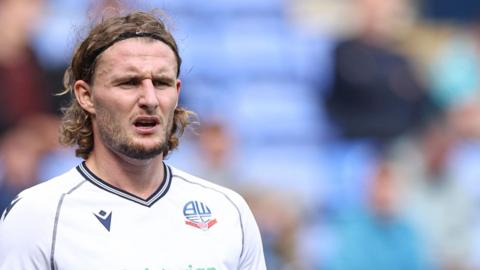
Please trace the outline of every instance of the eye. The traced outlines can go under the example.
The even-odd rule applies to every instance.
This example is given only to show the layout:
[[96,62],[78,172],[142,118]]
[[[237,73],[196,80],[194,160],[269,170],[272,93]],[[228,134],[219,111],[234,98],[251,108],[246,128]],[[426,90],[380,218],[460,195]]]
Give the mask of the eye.
[[136,85],[138,84],[138,80],[134,79],[132,79],[125,81],[124,84],[127,85]]
[[120,87],[125,88],[129,88],[135,86],[137,86],[139,84],[139,80],[134,78],[130,78],[132,79],[127,79],[120,82],[119,85]]
[[170,83],[168,81],[162,80],[153,80],[152,82],[154,86],[155,87],[159,88],[166,87],[170,86]]

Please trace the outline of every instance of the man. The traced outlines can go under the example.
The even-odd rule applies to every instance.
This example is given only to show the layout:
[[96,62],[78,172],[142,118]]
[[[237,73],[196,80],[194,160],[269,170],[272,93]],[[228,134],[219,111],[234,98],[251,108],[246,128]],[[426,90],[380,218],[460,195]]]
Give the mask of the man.
[[234,192],[195,177],[162,163],[165,156],[178,145],[178,137],[189,123],[191,112],[177,106],[181,83],[178,78],[181,62],[176,43],[161,20],[148,13],[134,12],[127,15],[106,19],[94,27],[75,52],[71,64],[65,74],[65,93],[72,92],[72,102],[66,110],[61,129],[62,142],[68,145],[79,145],[76,154],[86,160],[70,171],[51,180],[22,192],[5,211],[0,222],[0,269],[65,269],[174,270],[266,269],[259,231],[253,216],[245,201]]

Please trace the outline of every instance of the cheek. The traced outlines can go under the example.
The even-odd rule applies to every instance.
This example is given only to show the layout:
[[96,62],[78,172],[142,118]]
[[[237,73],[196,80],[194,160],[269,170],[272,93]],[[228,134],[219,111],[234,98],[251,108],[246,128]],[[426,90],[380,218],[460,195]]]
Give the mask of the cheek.
[[165,114],[169,114],[174,111],[178,104],[178,96],[176,95],[170,95],[168,96],[164,96],[159,98],[160,105],[162,110]]
[[108,125],[112,125],[118,126],[122,125],[121,123],[128,119],[128,116],[123,114],[123,110],[118,106],[109,103],[105,104],[101,102],[97,102],[95,105],[96,111],[96,117],[99,124]]
[[[94,98],[94,103],[96,110],[102,109],[102,110],[110,112],[111,115],[119,115],[124,114],[130,111],[131,111],[132,105],[134,102],[132,98],[127,99],[125,95],[123,94],[119,94],[118,93],[117,98],[111,96],[98,96],[95,100]],[[122,98],[118,98],[119,97],[124,97]]]

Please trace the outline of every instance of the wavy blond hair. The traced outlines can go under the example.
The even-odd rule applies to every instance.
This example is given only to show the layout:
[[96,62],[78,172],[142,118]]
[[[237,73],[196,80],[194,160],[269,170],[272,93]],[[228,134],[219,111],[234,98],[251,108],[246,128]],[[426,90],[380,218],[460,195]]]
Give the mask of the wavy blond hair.
[[[88,35],[75,50],[70,65],[65,71],[63,83],[65,89],[59,94],[62,95],[70,93],[71,97],[71,101],[67,107],[62,108],[64,115],[61,122],[60,129],[60,142],[67,146],[76,146],[76,156],[87,159],[94,147],[93,134],[91,118],[88,112],[83,109],[78,102],[73,91],[73,86],[76,81],[81,80],[91,84],[95,72],[98,56],[109,47],[121,40],[133,37],[141,37],[159,40],[163,42],[173,50],[177,61],[177,77],[179,76],[181,63],[177,45],[172,35],[166,27],[164,22],[157,16],[152,13],[142,12],[133,12],[123,16],[114,16],[102,19],[102,21],[92,28]],[[163,153],[164,158],[179,145],[179,138],[183,133],[186,127],[192,123],[192,119],[195,115],[193,112],[181,107],[177,107],[174,112],[172,127],[167,142],[167,146]]]

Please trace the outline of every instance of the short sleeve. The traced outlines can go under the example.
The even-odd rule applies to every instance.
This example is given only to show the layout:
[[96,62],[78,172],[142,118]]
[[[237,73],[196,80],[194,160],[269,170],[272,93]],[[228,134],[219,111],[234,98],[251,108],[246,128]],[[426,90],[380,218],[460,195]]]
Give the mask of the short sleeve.
[[265,256],[264,258],[263,246],[260,232],[254,216],[249,207],[243,198],[240,198],[239,201],[242,221],[243,231],[243,237],[244,241],[243,246],[243,251],[240,259],[239,270],[262,270],[266,269]]
[[46,211],[41,210],[43,204],[37,202],[31,198],[25,198],[21,193],[6,209],[0,219],[0,270],[8,270],[12,269],[19,270],[45,270],[50,269],[49,258],[50,251],[49,246],[52,234],[49,232],[51,228],[46,221],[50,219]]

